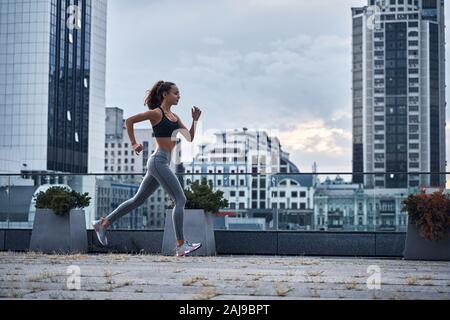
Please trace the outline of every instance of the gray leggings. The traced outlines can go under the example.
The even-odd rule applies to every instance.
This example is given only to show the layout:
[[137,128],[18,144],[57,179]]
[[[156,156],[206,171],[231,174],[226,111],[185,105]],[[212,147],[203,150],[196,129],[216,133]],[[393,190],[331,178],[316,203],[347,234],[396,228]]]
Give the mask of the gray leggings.
[[177,240],[184,240],[183,229],[184,208],[187,200],[183,190],[179,181],[175,175],[171,170],[169,166],[171,155],[169,151],[158,148],[150,157],[147,163],[148,170],[137,192],[134,197],[122,203],[111,213],[106,218],[111,224],[115,221],[143,204],[150,195],[161,185],[170,196],[175,203],[172,213],[175,233]]

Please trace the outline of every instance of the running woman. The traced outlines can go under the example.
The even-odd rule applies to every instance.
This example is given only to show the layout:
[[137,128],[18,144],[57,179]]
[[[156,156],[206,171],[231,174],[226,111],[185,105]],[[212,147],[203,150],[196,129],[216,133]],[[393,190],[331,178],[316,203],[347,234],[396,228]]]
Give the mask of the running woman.
[[176,256],[184,256],[200,248],[202,243],[191,243],[184,238],[183,229],[184,208],[187,200],[179,181],[170,168],[171,153],[176,144],[176,135],[179,131],[190,143],[194,138],[196,124],[201,114],[201,110],[195,106],[191,109],[193,122],[189,131],[185,126],[179,116],[171,111],[172,106],[177,105],[180,99],[180,93],[178,87],[172,82],[159,81],[146,93],[145,104],[149,109],[148,111],[132,116],[125,121],[127,131],[133,149],[138,156],[144,147],[136,141],[134,130],[134,123],[150,120],[158,147],[148,160],[147,165],[148,170],[137,192],[134,197],[122,203],[112,212],[107,216],[92,222],[99,241],[105,247],[108,243],[106,234],[109,226],[115,221],[143,204],[150,195],[161,185],[175,203],[172,214],[176,240]]

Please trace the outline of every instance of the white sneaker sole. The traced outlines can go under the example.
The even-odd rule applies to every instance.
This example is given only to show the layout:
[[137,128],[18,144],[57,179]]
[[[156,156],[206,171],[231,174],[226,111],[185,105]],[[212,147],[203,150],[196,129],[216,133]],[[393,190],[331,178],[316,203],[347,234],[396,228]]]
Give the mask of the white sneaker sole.
[[97,229],[95,224],[92,224],[98,240],[101,245],[103,246],[107,246],[108,244],[107,238],[105,238],[105,243],[103,243],[100,236],[98,230],[98,226]]
[[192,250],[187,252],[180,253],[180,255],[178,252],[176,256],[181,257],[185,256],[197,250],[202,247],[202,244],[199,245],[199,246]]

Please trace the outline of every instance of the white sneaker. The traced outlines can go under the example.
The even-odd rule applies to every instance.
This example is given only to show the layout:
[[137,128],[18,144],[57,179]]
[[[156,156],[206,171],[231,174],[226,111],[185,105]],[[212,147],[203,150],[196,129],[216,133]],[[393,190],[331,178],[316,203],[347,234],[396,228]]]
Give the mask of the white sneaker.
[[176,256],[181,257],[179,256],[184,256],[200,248],[203,245],[200,243],[190,243],[187,241],[185,241],[182,246],[176,247]]
[[101,220],[95,220],[97,221],[93,221],[92,225],[96,233],[97,237],[99,241],[103,246],[107,246],[108,244],[107,238],[106,235],[107,230],[103,227],[102,222]]

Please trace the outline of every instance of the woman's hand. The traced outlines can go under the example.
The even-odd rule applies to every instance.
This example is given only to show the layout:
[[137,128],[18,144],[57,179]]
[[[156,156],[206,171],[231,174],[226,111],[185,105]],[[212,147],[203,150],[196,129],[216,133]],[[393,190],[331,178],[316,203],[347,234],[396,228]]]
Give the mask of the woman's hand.
[[192,112],[192,117],[194,121],[197,121],[199,118],[201,114],[201,111],[198,107],[194,106],[193,105]]
[[138,154],[143,150],[143,146],[140,144],[137,143],[132,145],[132,149],[135,151],[136,155],[140,155]]

